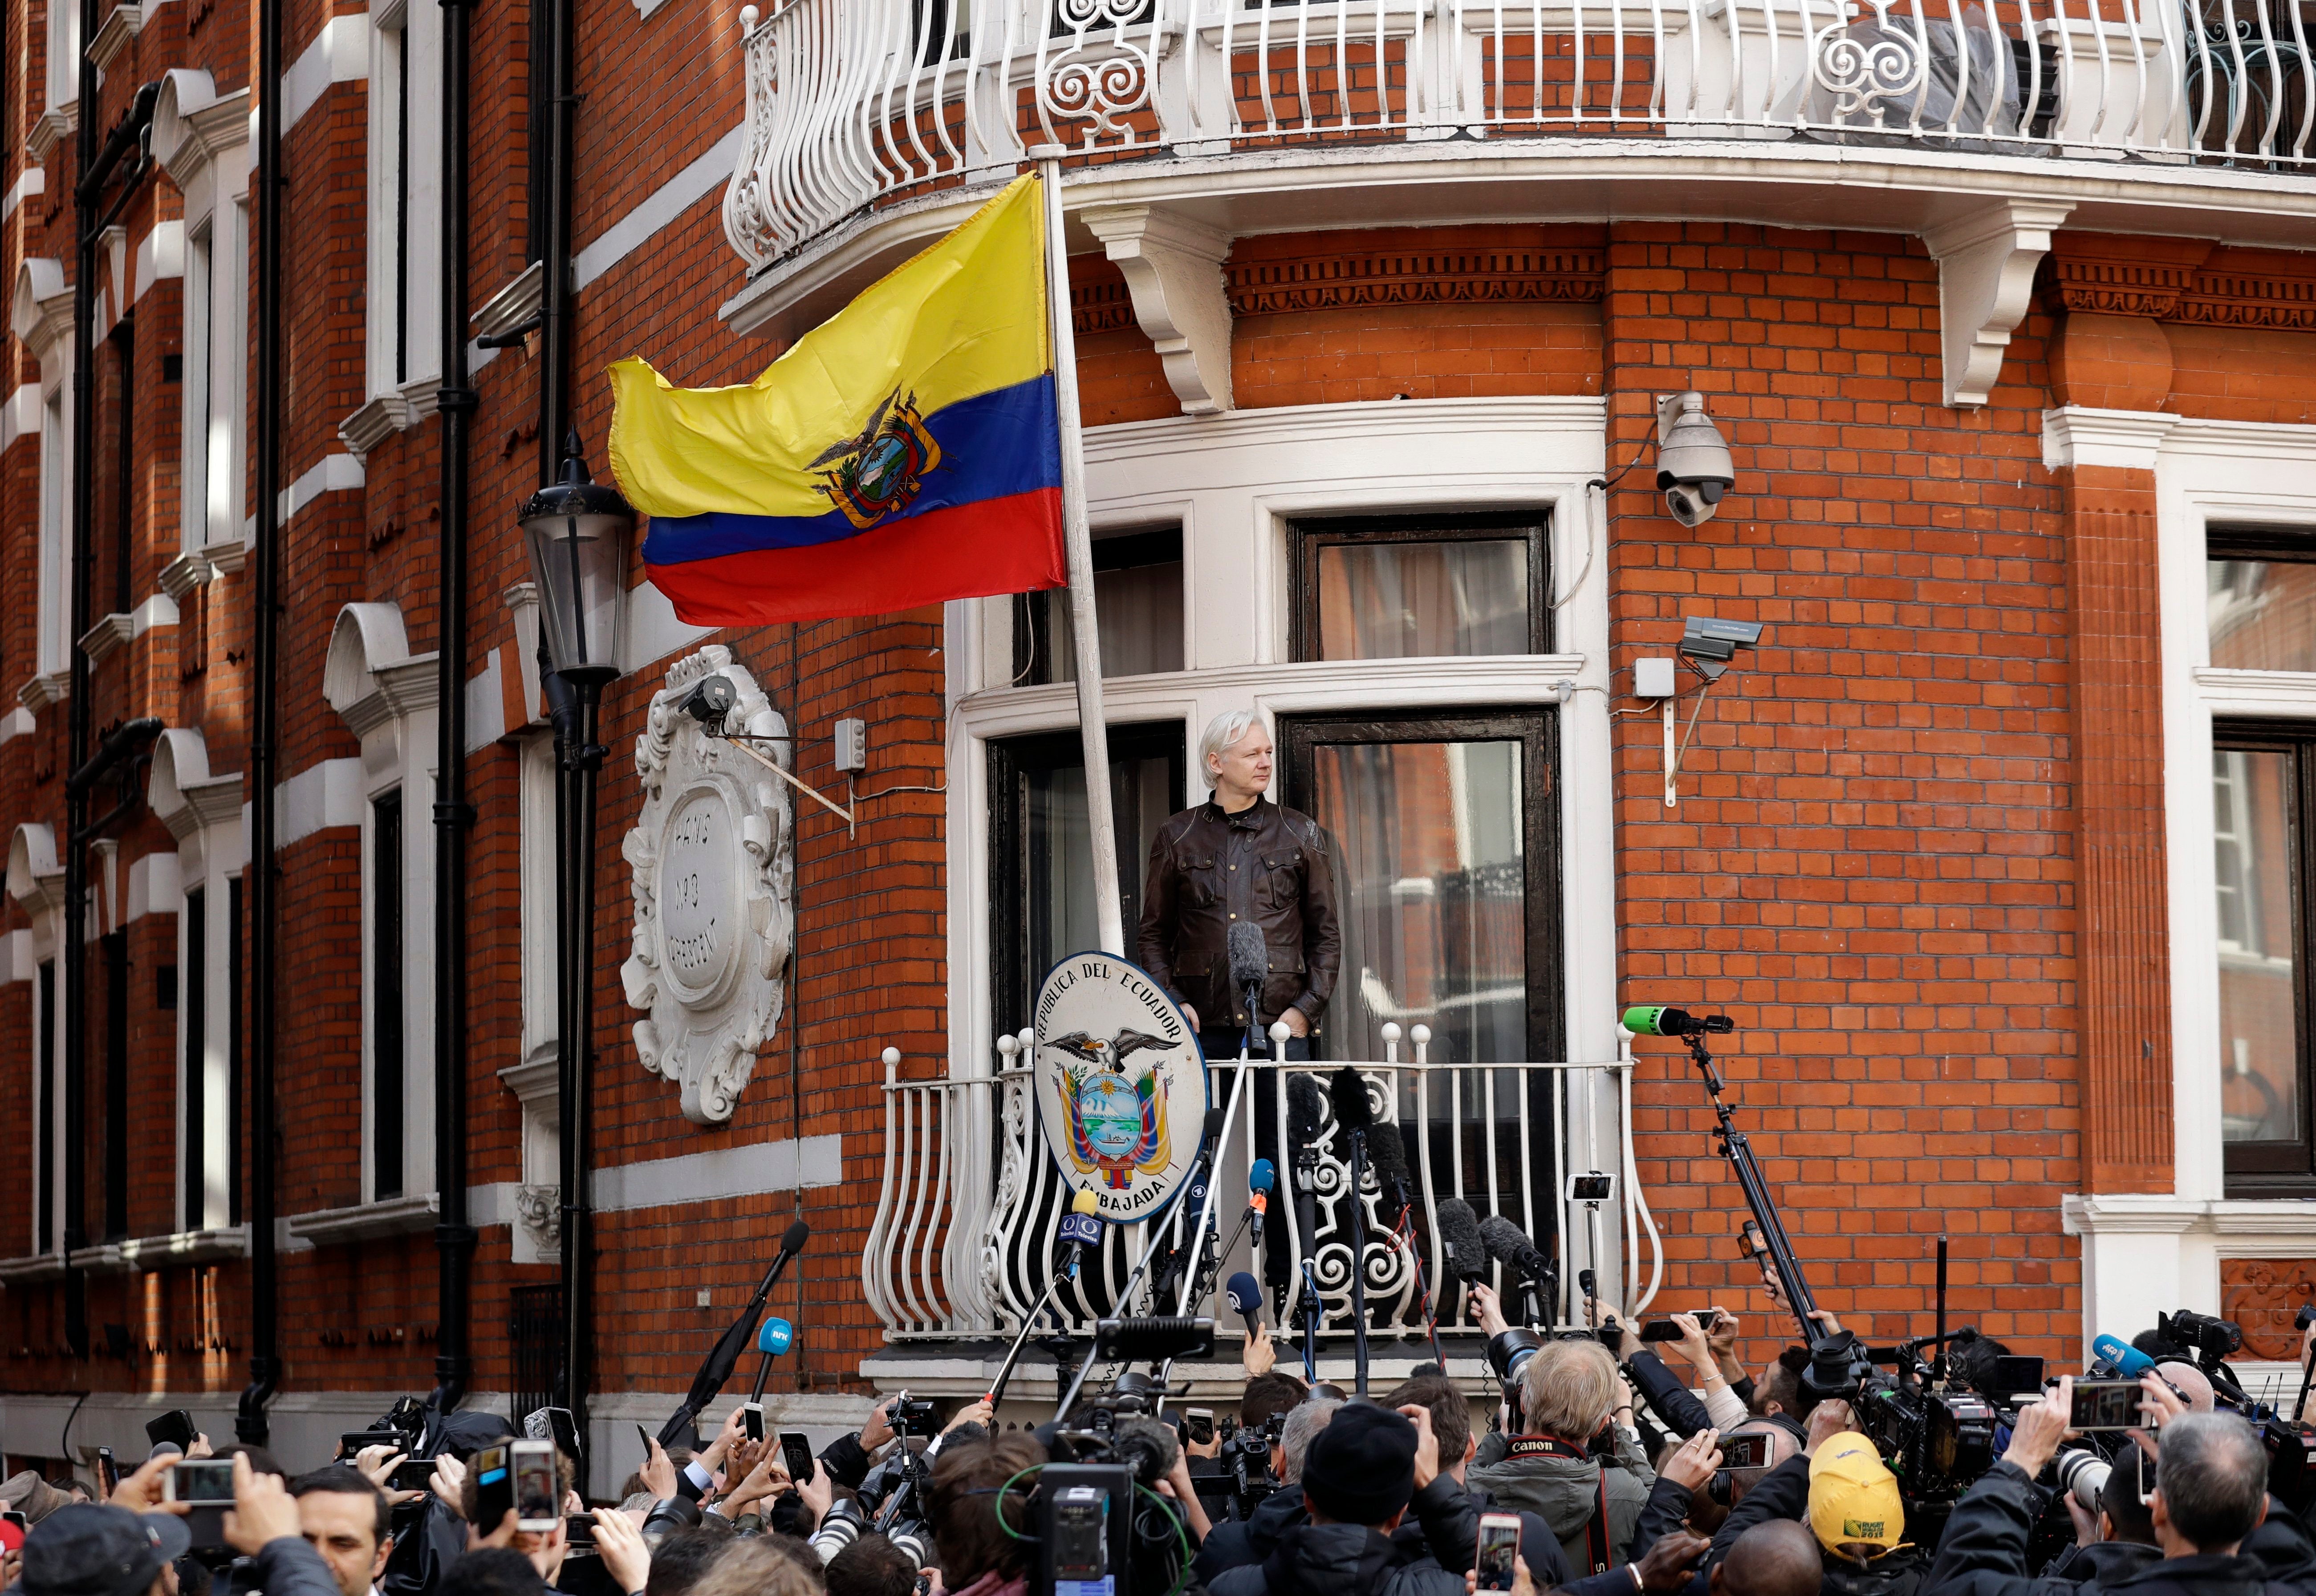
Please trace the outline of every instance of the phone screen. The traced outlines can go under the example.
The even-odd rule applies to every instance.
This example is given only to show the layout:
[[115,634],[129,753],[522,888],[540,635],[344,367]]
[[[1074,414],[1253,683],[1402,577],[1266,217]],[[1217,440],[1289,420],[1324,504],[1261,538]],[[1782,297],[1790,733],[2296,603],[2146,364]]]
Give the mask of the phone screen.
[[2080,1431],[2112,1431],[2142,1428],[2138,1407],[2142,1394],[2137,1380],[2077,1380],[2072,1386],[2070,1428]]
[[1194,1445],[1210,1445],[1216,1437],[1214,1415],[1209,1410],[1191,1409],[1187,1413],[1189,1438]]
[[552,1441],[517,1440],[510,1445],[513,1496],[519,1530],[538,1531],[552,1529],[561,1516]]
[[815,1461],[808,1439],[802,1431],[782,1431],[779,1436],[783,1465],[792,1481],[808,1481],[815,1472]]
[[764,1414],[762,1405],[754,1403],[744,1404],[743,1412],[744,1431],[747,1440],[761,1441],[765,1438]]
[[1726,1469],[1750,1469],[1767,1467],[1769,1462],[1770,1437],[1760,1433],[1723,1435],[1717,1443],[1723,1454],[1723,1467]]
[[1490,1512],[1481,1517],[1476,1549],[1476,1588],[1481,1591],[1510,1592],[1514,1588],[1520,1538],[1520,1521],[1517,1516]]
[[2003,1356],[1995,1360],[1992,1394],[2036,1393],[2041,1390],[2044,1376],[2044,1360],[2039,1357]]
[[391,1488],[396,1491],[426,1491],[430,1488],[436,1464],[430,1458],[406,1458],[395,1466],[391,1477]]

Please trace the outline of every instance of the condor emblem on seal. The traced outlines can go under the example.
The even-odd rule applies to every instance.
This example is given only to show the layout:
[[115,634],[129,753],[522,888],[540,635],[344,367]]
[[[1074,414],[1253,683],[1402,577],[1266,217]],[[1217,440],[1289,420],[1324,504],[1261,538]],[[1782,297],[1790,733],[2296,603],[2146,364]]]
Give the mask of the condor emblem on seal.
[[1115,1224],[1140,1220],[1162,1209],[1184,1181],[1196,1159],[1207,1105],[1207,1074],[1195,1038],[1181,1011],[1145,971],[1113,954],[1089,952],[1073,955],[1056,965],[1040,989],[1036,1007],[1033,1091],[1042,1134],[1067,1185],[1095,1192],[1100,1217]]

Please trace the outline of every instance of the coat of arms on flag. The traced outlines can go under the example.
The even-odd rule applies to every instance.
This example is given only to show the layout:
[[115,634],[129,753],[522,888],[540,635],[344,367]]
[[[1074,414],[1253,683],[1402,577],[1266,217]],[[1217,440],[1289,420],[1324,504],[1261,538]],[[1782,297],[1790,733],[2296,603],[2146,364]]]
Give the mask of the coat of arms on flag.
[[[1047,976],[1037,1003],[1034,1095],[1038,1122],[1057,1165],[1073,1186],[1095,1192],[1101,1217],[1117,1223],[1145,1218],[1162,1209],[1183,1183],[1196,1159],[1207,1102],[1207,1070],[1186,1017],[1145,973],[1116,955],[1091,951],[1066,958]],[[1190,1125],[1188,1137],[1174,1135],[1173,1125]]]

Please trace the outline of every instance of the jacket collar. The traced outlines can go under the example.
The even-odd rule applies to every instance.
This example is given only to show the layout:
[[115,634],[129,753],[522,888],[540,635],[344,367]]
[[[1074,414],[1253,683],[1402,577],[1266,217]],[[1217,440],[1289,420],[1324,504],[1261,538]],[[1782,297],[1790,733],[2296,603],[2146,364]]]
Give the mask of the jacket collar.
[[1269,814],[1275,812],[1276,807],[1266,796],[1259,796],[1255,803],[1247,808],[1234,814],[1225,812],[1220,804],[1210,797],[1205,807],[1211,820],[1240,829],[1252,830],[1260,829],[1268,823]]

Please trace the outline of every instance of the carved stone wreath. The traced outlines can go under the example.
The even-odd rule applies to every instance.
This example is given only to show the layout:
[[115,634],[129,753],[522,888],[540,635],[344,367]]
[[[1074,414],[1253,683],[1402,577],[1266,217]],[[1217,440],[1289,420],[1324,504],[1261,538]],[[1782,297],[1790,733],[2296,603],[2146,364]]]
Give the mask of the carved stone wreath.
[[[714,737],[680,706],[693,683],[714,673],[732,682],[737,700],[725,724],[758,738],[786,737],[788,729],[748,671],[722,645],[711,645],[672,665],[664,690],[654,697],[635,754],[645,802],[621,849],[632,869],[633,950],[621,970],[628,1006],[649,1014],[632,1028],[637,1056],[646,1069],[680,1084],[683,1113],[697,1123],[728,1119],[783,1009],[783,974],[792,947],[792,819],[785,786],[740,749]],[[790,756],[786,743],[753,745],[787,766]]]

